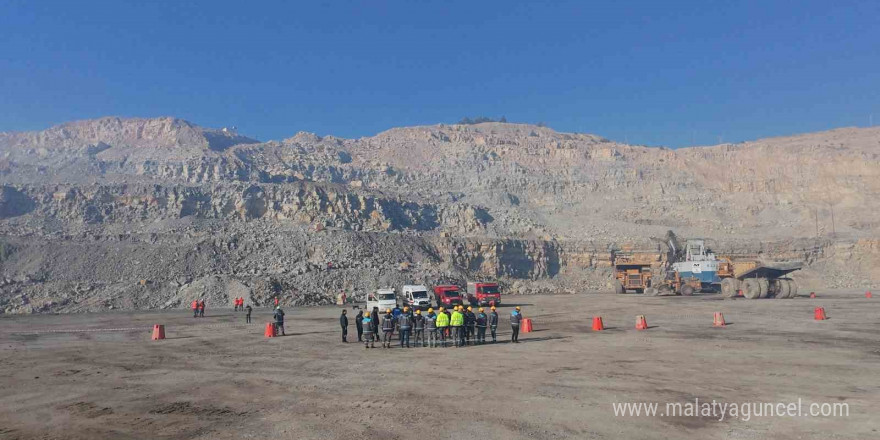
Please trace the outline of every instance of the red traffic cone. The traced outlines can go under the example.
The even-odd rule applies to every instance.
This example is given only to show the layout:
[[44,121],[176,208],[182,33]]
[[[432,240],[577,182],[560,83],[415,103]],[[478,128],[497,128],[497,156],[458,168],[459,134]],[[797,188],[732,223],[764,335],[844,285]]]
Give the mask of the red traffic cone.
[[604,327],[602,319],[600,316],[595,316],[593,317],[592,330],[595,331],[603,331]]
[[816,296],[815,292],[811,292],[810,294],[810,298],[816,298]]
[[723,315],[721,312],[715,312],[714,315],[713,323],[713,327],[725,327],[726,325]]
[[872,299],[872,293],[870,291],[866,291],[865,296],[865,297],[870,299],[871,297]]
[[826,316],[825,312],[824,307],[816,307],[814,311],[814,319],[817,320],[823,320],[827,319]]
[[277,331],[274,323],[267,323],[265,329],[264,336],[268,338],[276,337],[276,331]]
[[648,327],[645,316],[643,315],[638,315],[636,319],[636,324],[635,328],[638,330],[644,330],[648,329]]
[[164,325],[155,324],[153,328],[152,336],[151,340],[161,340],[165,339],[165,336]]
[[527,333],[532,332],[532,319],[530,318],[524,318],[522,324],[522,333]]

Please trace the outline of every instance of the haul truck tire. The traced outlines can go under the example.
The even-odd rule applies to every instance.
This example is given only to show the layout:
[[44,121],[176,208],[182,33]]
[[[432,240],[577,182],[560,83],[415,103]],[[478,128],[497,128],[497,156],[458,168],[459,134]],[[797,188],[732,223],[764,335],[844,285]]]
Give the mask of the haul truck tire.
[[743,281],[742,290],[745,297],[749,299],[756,299],[760,297],[760,288],[759,284],[757,280],[753,278],[750,278]]
[[738,281],[734,278],[726,278],[721,281],[721,290],[722,296],[728,298],[732,298],[737,295],[738,287]]
[[789,285],[789,298],[794,298],[797,296],[798,290],[798,286],[794,280],[786,280],[788,285]]
[[685,285],[681,287],[681,294],[685,296],[690,296],[694,294],[694,288],[689,285]]
[[770,281],[765,278],[759,278],[757,279],[760,289],[760,298],[767,298],[769,294],[769,282]]
[[790,285],[787,280],[781,279],[774,280],[775,288],[776,293],[775,294],[776,299],[785,299],[790,298]]

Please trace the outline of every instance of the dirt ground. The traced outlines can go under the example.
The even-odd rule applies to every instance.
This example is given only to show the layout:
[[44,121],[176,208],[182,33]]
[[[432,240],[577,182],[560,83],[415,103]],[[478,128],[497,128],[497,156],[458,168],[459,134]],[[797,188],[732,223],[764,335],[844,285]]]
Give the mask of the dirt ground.
[[[1,317],[0,327],[0,438],[159,439],[215,439],[454,438],[458,439],[563,438],[777,439],[879,438],[880,421],[877,412],[880,401],[880,298],[852,292],[818,292],[818,298],[725,300],[716,295],[665,298],[636,295],[585,294],[574,296],[509,297],[501,311],[504,343],[466,348],[365,350],[361,343],[341,344],[337,320],[340,307],[287,309],[287,337],[265,339],[263,329],[271,314],[268,309],[254,310],[254,324],[244,325],[244,313],[208,307],[206,319],[193,319],[187,311],[169,311]],[[715,416],[615,416],[613,402],[637,402],[686,403],[695,401],[797,403],[848,403],[848,417],[726,417],[722,422]],[[515,301],[523,306],[524,316],[533,318],[535,331],[521,336],[521,344],[510,344],[506,315]],[[150,341],[150,327],[157,322],[166,325],[167,340]],[[591,332],[591,316],[602,315],[607,331]],[[723,312],[728,324],[725,328],[712,328],[713,311]],[[636,315],[644,314],[651,328],[641,332],[634,329]],[[829,320],[813,320],[815,306],[825,306]],[[349,339],[357,341],[353,325]]]

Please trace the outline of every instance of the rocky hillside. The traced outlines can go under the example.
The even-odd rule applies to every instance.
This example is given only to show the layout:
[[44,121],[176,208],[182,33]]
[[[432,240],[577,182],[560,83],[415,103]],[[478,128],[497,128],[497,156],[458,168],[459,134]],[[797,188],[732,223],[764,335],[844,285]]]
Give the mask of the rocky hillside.
[[105,308],[176,307],[202,295],[225,305],[229,297],[243,295],[258,303],[275,294],[297,303],[325,302],[341,291],[360,294],[383,284],[458,282],[477,277],[499,279],[513,292],[564,291],[604,288],[608,279],[607,258],[609,248],[653,246],[649,239],[673,228],[679,235],[709,237],[718,250],[806,260],[811,266],[799,275],[801,282],[816,287],[862,287],[880,280],[880,222],[875,213],[880,204],[880,129],[847,129],[744,143],[672,150],[615,143],[593,135],[564,133],[532,125],[497,123],[396,128],[365,139],[344,139],[301,132],[283,141],[260,142],[226,130],[205,129],[175,118],[139,119],[105,118],[65,124],[36,133],[0,133],[0,309],[7,312],[96,310]]

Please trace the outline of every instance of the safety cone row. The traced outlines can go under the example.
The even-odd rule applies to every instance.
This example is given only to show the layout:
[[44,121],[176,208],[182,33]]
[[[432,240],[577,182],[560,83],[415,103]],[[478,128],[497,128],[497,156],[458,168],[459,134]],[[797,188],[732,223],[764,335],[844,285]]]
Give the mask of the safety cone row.
[[603,324],[602,317],[598,316],[594,316],[593,319],[592,326],[592,330],[595,331],[602,331],[605,329]]
[[276,337],[277,335],[277,329],[275,325],[275,324],[270,322],[266,324],[265,332],[264,333],[265,337],[270,338]]
[[713,323],[713,327],[725,327],[726,325],[723,315],[721,312],[715,312],[714,314]]
[[824,307],[816,307],[814,311],[814,319],[817,320],[826,320],[827,318],[826,316]]
[[532,319],[530,318],[524,318],[522,321],[522,325],[521,332],[524,333],[529,333],[533,331],[532,328]]
[[636,330],[644,330],[648,329],[648,327],[645,316],[643,315],[637,315],[636,320],[636,324],[635,326]]
[[165,339],[165,334],[164,325],[156,324],[153,328],[152,336],[151,340],[161,340]]

